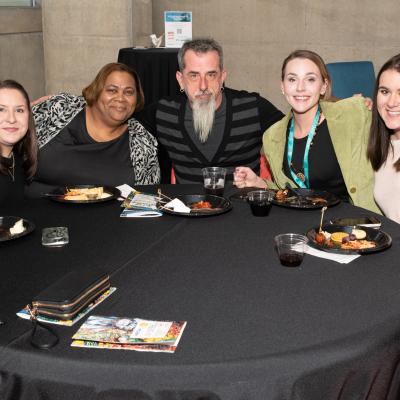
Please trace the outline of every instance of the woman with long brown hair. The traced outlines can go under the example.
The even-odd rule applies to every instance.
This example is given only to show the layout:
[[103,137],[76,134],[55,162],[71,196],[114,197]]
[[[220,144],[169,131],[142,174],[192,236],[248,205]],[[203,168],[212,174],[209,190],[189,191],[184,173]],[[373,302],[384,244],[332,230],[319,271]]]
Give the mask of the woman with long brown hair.
[[0,205],[16,201],[23,199],[25,182],[34,176],[37,165],[37,147],[36,134],[28,94],[21,84],[13,80],[4,80],[0,82]]
[[374,198],[386,216],[400,223],[400,53],[389,59],[382,67],[378,74],[374,92],[371,129],[368,147],[368,155],[375,173]]

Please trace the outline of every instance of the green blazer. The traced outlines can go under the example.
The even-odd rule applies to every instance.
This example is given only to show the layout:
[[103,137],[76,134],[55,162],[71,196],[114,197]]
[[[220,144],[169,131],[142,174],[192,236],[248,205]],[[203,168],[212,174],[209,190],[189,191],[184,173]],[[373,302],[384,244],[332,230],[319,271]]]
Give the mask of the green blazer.
[[[354,97],[335,102],[320,101],[322,112],[326,119],[333,146],[340,166],[348,193],[354,205],[376,212],[381,213],[373,198],[374,175],[370,163],[367,159],[366,154],[371,118],[371,114],[365,106],[363,98]],[[271,126],[263,135],[263,147],[265,155],[270,165],[274,182],[267,181],[268,187],[273,188],[284,187],[287,182],[296,187],[294,182],[283,173],[283,160],[286,142],[286,135],[287,127],[291,117],[291,112],[280,121]]]

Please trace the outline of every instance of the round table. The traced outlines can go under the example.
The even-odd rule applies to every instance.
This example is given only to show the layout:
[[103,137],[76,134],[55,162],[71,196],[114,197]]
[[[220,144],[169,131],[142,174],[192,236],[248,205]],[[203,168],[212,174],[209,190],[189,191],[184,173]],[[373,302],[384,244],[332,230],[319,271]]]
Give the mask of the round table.
[[[246,202],[234,201],[232,211],[216,217],[188,218],[165,215],[159,218],[137,219],[118,218],[121,210],[117,201],[92,205],[59,204],[43,198],[4,211],[22,216],[36,223],[36,230],[26,237],[0,244],[2,278],[0,316],[6,323],[0,327],[0,355],[1,387],[6,399],[64,398],[107,399],[257,399],[399,399],[399,378],[398,374],[400,319],[399,225],[383,217],[382,229],[393,237],[393,245],[387,251],[360,257],[348,264],[342,264],[307,255],[300,268],[281,267],[274,248],[274,235],[287,232],[303,233],[319,224],[320,210],[298,210],[273,206],[268,218],[253,217]],[[172,354],[70,348],[71,337],[83,322],[70,327],[55,327],[61,342],[48,352],[32,348],[29,343],[30,323],[14,315],[38,293],[71,270],[81,270],[101,265],[110,272],[112,285],[118,289],[90,315],[137,317],[146,319],[188,321],[176,352]],[[41,228],[50,226],[69,226],[70,244],[63,248],[51,249],[41,246]],[[326,211],[326,219],[372,214],[365,210],[343,203]],[[163,186],[165,194],[201,193],[201,188],[189,185]]]

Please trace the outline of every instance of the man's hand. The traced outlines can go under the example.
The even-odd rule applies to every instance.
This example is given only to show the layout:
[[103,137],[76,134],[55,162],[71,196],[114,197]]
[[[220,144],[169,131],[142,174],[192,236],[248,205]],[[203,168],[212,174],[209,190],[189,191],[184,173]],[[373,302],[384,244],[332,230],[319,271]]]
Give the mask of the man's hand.
[[239,188],[250,187],[255,187],[266,188],[267,186],[263,179],[255,174],[250,168],[246,167],[236,167],[233,176],[234,177],[233,184]]

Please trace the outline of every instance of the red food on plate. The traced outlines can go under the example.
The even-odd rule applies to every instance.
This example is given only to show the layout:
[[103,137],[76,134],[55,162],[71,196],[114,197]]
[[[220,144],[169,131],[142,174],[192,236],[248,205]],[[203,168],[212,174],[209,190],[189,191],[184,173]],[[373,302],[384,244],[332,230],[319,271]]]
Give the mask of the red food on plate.
[[190,206],[190,208],[195,209],[212,209],[212,206],[210,202],[206,201],[200,201],[198,202],[192,203]]

